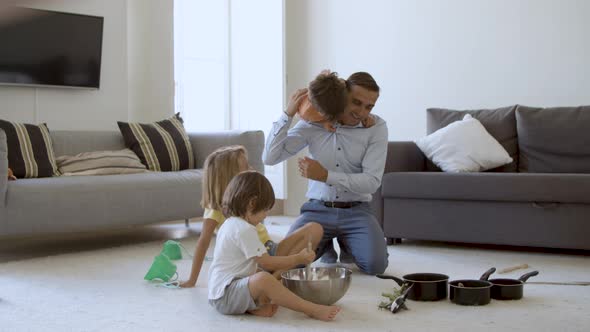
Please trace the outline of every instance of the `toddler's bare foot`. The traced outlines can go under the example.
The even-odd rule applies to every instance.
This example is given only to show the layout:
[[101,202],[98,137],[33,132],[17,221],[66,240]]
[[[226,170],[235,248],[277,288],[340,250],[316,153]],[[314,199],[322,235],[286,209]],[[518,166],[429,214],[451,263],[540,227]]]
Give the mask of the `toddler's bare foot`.
[[280,281],[282,279],[281,275],[283,271],[284,273],[284,270],[280,270],[276,271],[272,274],[276,279]]
[[314,305],[314,306],[311,311],[305,313],[309,316],[313,318],[325,321],[330,321],[334,320],[336,316],[339,312],[341,309],[340,307],[336,306]]
[[269,303],[269,304],[264,305],[259,308],[255,310],[248,311],[248,314],[249,313],[256,316],[265,317],[271,317],[275,315],[278,309],[278,305]]

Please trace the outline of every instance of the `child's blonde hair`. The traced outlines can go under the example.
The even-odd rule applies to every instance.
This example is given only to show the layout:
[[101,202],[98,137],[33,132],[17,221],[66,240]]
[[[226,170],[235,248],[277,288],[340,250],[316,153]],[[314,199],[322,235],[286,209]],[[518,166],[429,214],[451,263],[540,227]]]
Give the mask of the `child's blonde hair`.
[[204,163],[204,174],[202,186],[202,196],[201,207],[206,208],[220,210],[222,209],[222,203],[223,195],[229,183],[240,171],[239,159],[242,157],[247,158],[247,151],[244,146],[237,145],[220,148],[211,153],[206,159]]

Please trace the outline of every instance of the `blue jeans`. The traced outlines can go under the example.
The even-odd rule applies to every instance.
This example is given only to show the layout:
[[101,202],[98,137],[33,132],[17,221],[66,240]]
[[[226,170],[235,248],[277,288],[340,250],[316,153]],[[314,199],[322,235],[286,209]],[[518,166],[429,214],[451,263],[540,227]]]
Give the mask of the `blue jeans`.
[[383,232],[371,210],[368,203],[362,203],[356,206],[344,209],[327,207],[318,201],[310,200],[301,206],[301,215],[291,227],[288,233],[291,233],[309,222],[316,222],[322,225],[324,234],[316,253],[316,257],[321,257],[328,246],[332,246],[332,239],[337,238],[340,244],[345,246],[345,250],[353,256],[356,264],[362,272],[373,275],[383,273],[388,265],[388,254]]

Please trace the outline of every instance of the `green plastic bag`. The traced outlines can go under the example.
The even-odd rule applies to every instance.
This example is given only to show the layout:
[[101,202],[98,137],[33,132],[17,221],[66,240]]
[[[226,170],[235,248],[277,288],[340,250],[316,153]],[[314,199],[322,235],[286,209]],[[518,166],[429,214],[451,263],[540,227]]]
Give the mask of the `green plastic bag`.
[[154,260],[150,268],[144,278],[146,280],[151,280],[158,279],[162,280],[166,282],[170,281],[176,275],[177,267],[168,257],[167,255],[161,253],[157,256],[155,256]]
[[169,259],[173,260],[177,260],[182,259],[181,244],[178,242],[173,240],[169,240],[165,242],[165,243],[161,253],[162,254],[166,255]]

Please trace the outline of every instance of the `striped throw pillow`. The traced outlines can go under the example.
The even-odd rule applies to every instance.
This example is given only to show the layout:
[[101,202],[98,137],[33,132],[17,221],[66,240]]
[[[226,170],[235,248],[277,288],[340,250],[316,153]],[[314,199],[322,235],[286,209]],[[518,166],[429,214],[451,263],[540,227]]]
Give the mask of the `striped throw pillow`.
[[135,152],[142,162],[149,170],[156,171],[175,171],[194,168],[194,158],[191,144],[183,126],[183,121],[178,112],[174,117],[154,123],[145,124],[141,123],[136,123],[118,122],[119,128],[124,138],[125,143],[127,147]]
[[74,156],[58,156],[56,160],[60,172],[64,176],[102,175],[129,174],[147,172],[146,166],[142,164],[137,155],[129,149],[123,149],[115,151],[97,151],[80,153]]
[[56,165],[51,137],[47,126],[45,123],[37,125],[11,122],[0,120],[0,129],[4,130],[7,137],[8,155],[8,163],[14,174],[18,178],[35,178],[59,176],[58,169]]

